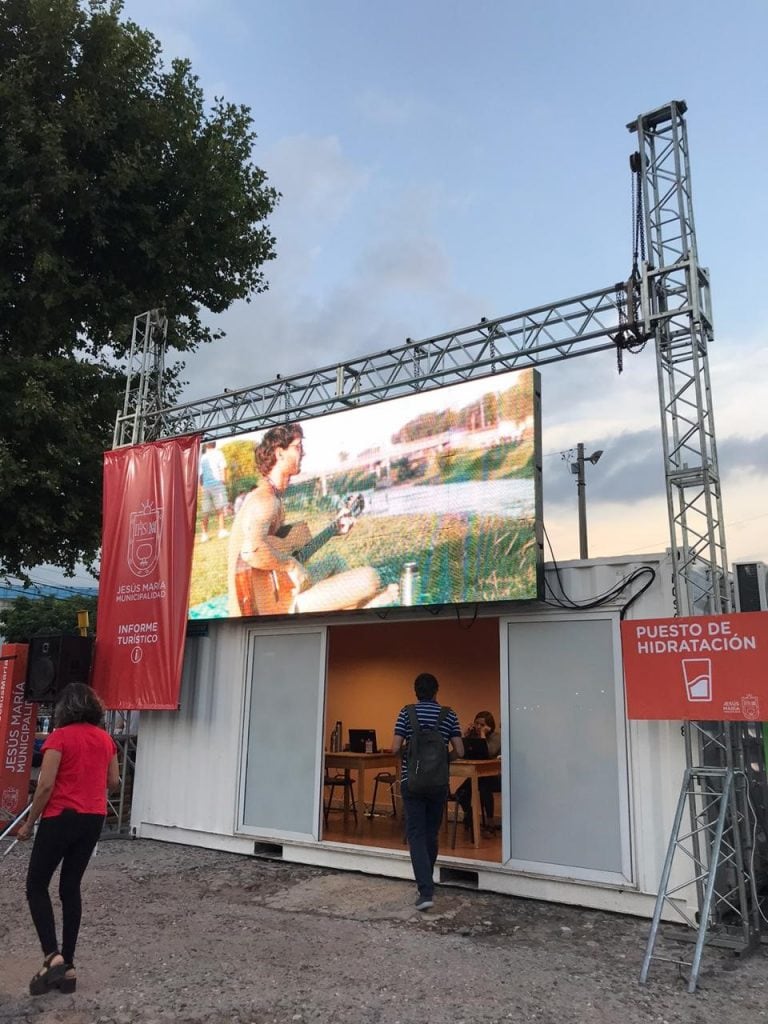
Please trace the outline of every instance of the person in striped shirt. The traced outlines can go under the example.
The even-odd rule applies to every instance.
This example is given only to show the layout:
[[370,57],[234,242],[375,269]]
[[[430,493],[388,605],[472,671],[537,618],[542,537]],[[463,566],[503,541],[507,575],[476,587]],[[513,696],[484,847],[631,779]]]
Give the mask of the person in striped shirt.
[[[415,908],[424,911],[434,906],[434,867],[438,852],[438,839],[447,793],[443,790],[427,794],[408,794],[408,769],[405,745],[413,734],[407,705],[400,710],[395,724],[392,748],[392,754],[401,753],[401,791],[406,820],[406,832],[418,893]],[[421,673],[415,678],[414,687],[417,702],[414,707],[420,729],[435,729],[442,709],[436,698],[439,684],[435,676],[429,673]],[[461,729],[455,712],[448,708],[448,713],[438,725],[450,758],[462,757],[464,752]]]

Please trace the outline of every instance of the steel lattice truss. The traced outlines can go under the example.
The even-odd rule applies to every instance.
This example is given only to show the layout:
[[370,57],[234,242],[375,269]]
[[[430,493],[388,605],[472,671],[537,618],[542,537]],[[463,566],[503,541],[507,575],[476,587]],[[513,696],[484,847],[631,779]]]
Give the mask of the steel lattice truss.
[[[662,883],[653,918],[640,977],[641,984],[647,980],[651,961],[663,961],[690,968],[687,991],[695,992],[705,943],[709,939],[739,952],[755,946],[757,933],[757,924],[742,913],[751,894],[756,913],[752,879],[745,866],[742,836],[746,824],[738,808],[735,791],[739,783],[732,768],[689,768],[685,772],[676,812],[672,835],[662,873]],[[689,927],[699,933],[691,961],[665,952],[655,952],[660,933],[660,922],[663,911],[677,913]],[[678,900],[690,886],[696,886],[698,913],[695,919]],[[683,863],[676,884],[670,880],[673,860]],[[722,921],[731,921],[731,927],[723,927]]]
[[139,443],[147,438],[144,424],[151,416],[155,421],[163,405],[164,362],[167,331],[167,320],[160,310],[151,310],[134,319],[123,412],[117,416],[112,447]]
[[[698,265],[684,102],[676,101],[635,119],[627,128],[638,136],[638,164],[643,196],[643,224],[651,252],[639,270],[639,310],[634,281],[481,323],[313,371],[170,407],[162,402],[164,327],[157,311],[136,318],[124,409],[114,430],[116,446],[196,431],[210,438],[262,429],[292,419],[330,413],[516,369],[560,361],[652,338],[655,345],[676,609],[678,615],[730,611],[726,550],[707,349],[713,337],[707,273]],[[725,828],[737,838],[727,845],[726,867],[736,874],[737,887],[717,885],[711,907],[728,906],[751,937],[755,924],[750,918],[743,850],[750,848],[746,813],[730,802]],[[708,730],[709,738],[722,748],[716,757],[705,753],[704,764],[714,761],[729,771],[744,769],[740,749],[721,722]],[[710,867],[706,841],[696,854],[696,862]],[[686,747],[689,770],[693,762],[691,729],[687,730]],[[691,806],[691,820],[697,822],[699,811]]]
[[[651,259],[641,267],[640,324],[632,326],[655,341],[670,533],[678,614],[730,610],[726,550],[707,351],[713,335],[707,274],[698,264],[694,224],[684,101],[677,101],[641,116],[627,127],[638,136],[645,228]],[[136,319],[125,405],[116,425],[116,445],[193,432],[213,437],[266,428],[289,419],[320,415],[512,370],[559,361],[612,348],[621,337],[628,289],[619,284],[569,299],[476,324],[335,365],[167,408],[162,400],[164,325],[156,311]]]
[[[649,259],[642,269],[641,300],[645,332],[654,338],[656,357],[676,608],[679,615],[730,611],[731,602],[707,348],[713,339],[708,276],[698,263],[684,101],[678,101],[638,118],[627,127],[638,136],[645,228],[650,248]],[[697,830],[699,822],[712,823],[712,807],[697,808],[693,794],[688,794],[696,862],[705,867],[710,883],[705,892],[700,882],[696,888],[701,929],[690,980],[694,988],[710,913],[715,920],[730,916],[738,921],[741,949],[750,948],[757,930],[755,883],[743,853],[751,847],[748,816],[743,803],[743,749],[733,738],[729,723],[686,724],[686,775],[739,771],[738,793],[730,795],[721,808],[721,826],[728,841],[716,847]],[[668,852],[670,864],[678,845],[673,833]],[[656,906],[666,898],[664,878]]]
[[641,117],[627,127],[638,135],[644,200],[645,227],[650,249],[648,263],[644,266],[642,291],[646,333],[655,337],[671,546],[677,577],[676,597],[679,614],[714,613],[730,610],[730,591],[727,585],[727,561],[707,350],[713,336],[708,275],[699,267],[693,216],[690,171],[684,101],[678,101]]
[[117,425],[124,443],[131,443],[137,432],[143,440],[200,431],[207,437],[230,435],[269,427],[290,419],[320,415],[512,370],[554,362],[613,348],[624,285],[612,285],[605,289],[474,325],[331,366],[167,408],[154,408],[128,403]]

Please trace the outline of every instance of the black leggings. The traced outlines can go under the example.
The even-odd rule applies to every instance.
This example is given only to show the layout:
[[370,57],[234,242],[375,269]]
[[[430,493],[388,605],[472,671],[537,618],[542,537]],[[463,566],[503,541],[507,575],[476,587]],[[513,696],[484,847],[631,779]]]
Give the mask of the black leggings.
[[[501,792],[501,777],[481,777],[478,781],[478,786],[481,806],[486,818],[492,818],[494,813],[494,793]],[[472,797],[471,790],[471,783],[468,778],[457,789],[455,795],[457,801],[467,817],[471,814]]]
[[62,907],[62,942],[61,953],[66,963],[73,963],[81,918],[81,904],[80,883],[102,830],[104,815],[82,814],[72,811],[64,811],[59,815],[42,819],[38,827],[29,863],[26,884],[26,893],[32,917],[45,957],[58,951],[53,910],[48,888],[53,874],[60,863],[59,895]]

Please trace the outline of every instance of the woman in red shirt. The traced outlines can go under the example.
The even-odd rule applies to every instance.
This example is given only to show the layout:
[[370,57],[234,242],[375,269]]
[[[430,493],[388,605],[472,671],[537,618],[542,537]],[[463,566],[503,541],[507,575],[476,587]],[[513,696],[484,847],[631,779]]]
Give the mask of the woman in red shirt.
[[[83,683],[70,683],[62,692],[54,713],[54,730],[42,746],[43,758],[34,798],[27,818],[16,835],[21,840],[29,840],[36,820],[41,817],[29,863],[26,886],[27,898],[44,956],[43,966],[30,982],[30,993],[35,996],[55,988],[70,993],[76,989],[74,955],[81,918],[80,883],[102,829],[106,812],[106,790],[115,791],[120,783],[116,743],[103,728],[104,708],[92,689]],[[52,904],[48,889],[52,876],[61,863],[59,891],[62,908],[62,944],[59,950]]]

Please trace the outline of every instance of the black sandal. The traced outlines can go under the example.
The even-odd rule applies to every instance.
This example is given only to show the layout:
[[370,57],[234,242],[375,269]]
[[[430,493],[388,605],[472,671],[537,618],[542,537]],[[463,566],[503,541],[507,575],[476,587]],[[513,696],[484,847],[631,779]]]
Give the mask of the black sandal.
[[58,981],[57,985],[58,989],[61,993],[70,994],[76,991],[77,980],[75,967],[73,963],[65,963],[65,975]]
[[36,974],[29,983],[29,988],[30,994],[34,996],[47,993],[51,988],[55,988],[66,973],[67,966],[64,962],[53,965],[52,960],[61,954],[57,951],[47,956],[44,960],[43,965],[43,969]]

